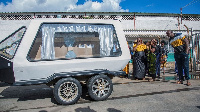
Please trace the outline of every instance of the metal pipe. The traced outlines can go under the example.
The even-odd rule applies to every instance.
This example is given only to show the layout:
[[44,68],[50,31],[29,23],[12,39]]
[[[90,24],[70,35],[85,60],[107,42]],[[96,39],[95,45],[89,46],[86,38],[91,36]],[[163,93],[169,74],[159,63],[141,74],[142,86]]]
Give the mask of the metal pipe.
[[[184,26],[187,30],[188,38],[189,42],[189,46],[191,42],[190,42],[192,39],[191,40],[192,36],[192,31],[191,33],[191,37],[190,39],[189,29],[184,23]],[[194,48],[190,49],[190,53],[189,57],[190,55],[189,59],[190,58],[189,62],[191,67],[190,66],[191,70],[189,71],[192,71],[192,59],[191,54],[193,53],[191,53],[193,49]],[[192,30],[192,29],[191,28],[191,30]]]
[[135,12],[134,15],[134,30],[136,30],[135,18]]
[[181,12],[181,25],[182,23],[182,8],[180,8]]

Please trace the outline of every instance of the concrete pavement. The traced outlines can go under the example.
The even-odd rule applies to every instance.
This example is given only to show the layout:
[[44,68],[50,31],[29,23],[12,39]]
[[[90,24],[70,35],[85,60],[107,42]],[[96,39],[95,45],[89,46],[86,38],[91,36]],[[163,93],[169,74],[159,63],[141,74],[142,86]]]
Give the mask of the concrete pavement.
[[[53,96],[52,89],[45,85],[18,86],[10,86],[4,83],[0,83],[0,111],[5,112],[50,112],[176,112],[189,112],[187,111],[196,112],[200,112],[200,80],[191,80],[192,86],[186,86],[184,81],[184,84],[176,84],[175,80],[167,80],[160,79],[153,82],[149,82],[150,77],[148,77],[144,80],[134,80],[127,78],[114,77],[112,80],[114,86],[114,90],[111,95],[107,100],[103,101],[92,101],[86,93],[86,89],[87,88],[83,87],[83,94],[81,98],[77,103],[73,105],[63,106],[57,104]],[[176,75],[172,72],[168,72],[168,75]]]

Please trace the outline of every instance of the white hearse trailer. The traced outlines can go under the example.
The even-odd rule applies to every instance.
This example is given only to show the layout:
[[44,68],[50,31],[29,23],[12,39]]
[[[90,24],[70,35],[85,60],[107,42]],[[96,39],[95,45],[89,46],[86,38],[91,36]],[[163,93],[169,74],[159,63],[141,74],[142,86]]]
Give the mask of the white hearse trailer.
[[104,100],[108,98],[112,92],[113,86],[111,79],[115,76],[120,76],[126,73],[121,70],[126,66],[130,59],[130,53],[121,24],[118,20],[103,20],[87,19],[83,20],[73,19],[52,18],[48,19],[37,19],[31,20],[29,27],[23,26],[6,38],[0,42],[0,81],[10,83],[14,85],[46,84],[54,87],[53,92],[57,102],[64,105],[77,103],[82,93],[82,88],[81,84],[83,83],[87,84],[89,96],[95,100]]

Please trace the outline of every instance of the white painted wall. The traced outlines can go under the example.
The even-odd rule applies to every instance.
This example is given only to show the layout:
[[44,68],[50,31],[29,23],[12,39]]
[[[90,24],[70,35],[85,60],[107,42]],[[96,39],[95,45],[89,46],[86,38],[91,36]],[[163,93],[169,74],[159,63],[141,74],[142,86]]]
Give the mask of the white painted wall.
[[23,26],[27,26],[27,28],[30,23],[30,21],[28,20],[0,20],[0,41],[7,37],[17,30],[21,27]]
[[[136,16],[135,25],[135,30],[171,30],[179,30],[178,21],[179,18],[179,23],[181,22],[180,18],[176,17],[165,17],[143,16]],[[30,24],[30,20],[0,20],[0,41],[5,38],[11,34],[15,31],[22,26],[27,26]],[[194,30],[200,30],[200,21],[182,21],[182,23],[180,26],[180,30],[186,30],[186,29],[183,25],[185,24],[188,28],[192,28]],[[121,20],[121,22],[123,29],[134,29],[134,20]],[[125,34],[133,34],[133,32],[125,32]]]
[[[173,30],[179,30],[178,23],[178,18],[176,17],[136,17],[135,24],[135,30],[170,30],[168,29]],[[193,28],[193,30],[200,30],[200,21],[182,21],[182,24],[180,24],[180,30],[186,30],[186,29],[183,25],[185,24],[189,28]],[[134,20],[124,20],[121,22],[123,25],[123,29],[134,29]],[[179,24],[181,21],[179,17],[179,19]]]

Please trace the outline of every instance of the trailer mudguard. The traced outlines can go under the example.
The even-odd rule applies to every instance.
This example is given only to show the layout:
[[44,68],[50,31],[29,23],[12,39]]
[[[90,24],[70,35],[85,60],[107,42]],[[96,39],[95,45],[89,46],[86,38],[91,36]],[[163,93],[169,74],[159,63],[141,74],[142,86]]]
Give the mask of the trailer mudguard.
[[10,61],[2,57],[0,57],[0,81],[10,83],[14,83],[15,81],[15,79],[13,69],[13,62]]

